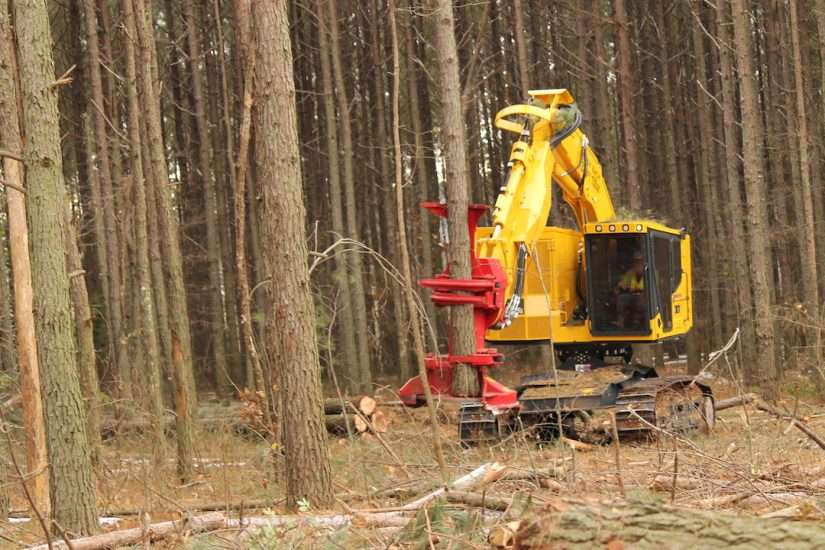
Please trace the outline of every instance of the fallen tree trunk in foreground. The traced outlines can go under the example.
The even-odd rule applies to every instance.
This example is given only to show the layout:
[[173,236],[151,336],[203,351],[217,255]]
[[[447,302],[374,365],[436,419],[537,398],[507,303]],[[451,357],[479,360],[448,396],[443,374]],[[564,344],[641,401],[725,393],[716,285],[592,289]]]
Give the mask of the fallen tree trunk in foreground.
[[603,548],[611,543],[617,548],[740,548],[781,547],[785,549],[825,548],[825,527],[820,523],[789,522],[784,520],[741,516],[715,511],[702,511],[654,503],[626,503],[596,504],[563,502],[547,506],[544,510],[531,514],[520,522],[513,547],[517,549],[584,548]]
[[[223,528],[226,524],[226,516],[218,511],[203,515],[181,520],[163,522],[149,525],[147,529],[140,527],[116,531],[70,540],[73,550],[96,550],[134,545],[147,541],[157,541],[177,533],[192,533],[208,531]],[[55,550],[63,550],[69,548],[64,541],[53,541],[51,547]],[[29,550],[49,550],[49,544],[44,544],[33,547]]]

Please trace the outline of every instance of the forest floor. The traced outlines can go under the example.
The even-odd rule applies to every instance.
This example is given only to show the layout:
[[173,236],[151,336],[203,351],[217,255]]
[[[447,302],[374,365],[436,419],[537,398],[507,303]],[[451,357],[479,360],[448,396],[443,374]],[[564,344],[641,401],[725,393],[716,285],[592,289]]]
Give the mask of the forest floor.
[[[621,442],[619,455],[621,475],[617,475],[615,446],[609,445],[577,450],[561,442],[541,443],[516,436],[502,443],[466,449],[456,442],[455,405],[441,402],[439,409],[450,479],[454,479],[483,464],[493,462],[506,465],[511,472],[551,471],[552,482],[538,484],[535,479],[502,480],[488,486],[484,495],[513,498],[514,508],[542,505],[564,497],[595,502],[634,502],[671,504],[686,508],[731,511],[741,515],[777,517],[795,521],[825,520],[825,452],[791,424],[748,406],[721,411],[713,435],[699,434]],[[105,441],[97,475],[100,512],[107,518],[106,531],[140,525],[139,511],[151,510],[151,522],[233,506],[232,517],[283,515],[282,487],[278,479],[279,459],[266,442],[250,433],[236,433],[229,422],[217,429],[199,429],[195,444],[199,459],[196,478],[185,485],[176,480],[173,448],[168,449],[169,458],[158,464],[151,463],[142,435],[123,435]],[[373,436],[330,438],[338,515],[360,510],[398,507],[438,487],[439,471],[433,456],[426,410],[387,406],[382,409],[392,421],[383,437],[392,454]],[[200,535],[183,534],[162,544],[167,548],[385,548],[432,547],[489,548],[485,537],[491,523],[505,521],[500,516],[475,521],[467,505],[438,503],[444,510],[430,511],[426,529],[369,528],[355,524],[341,528],[319,527],[311,522],[319,512],[308,506],[295,520],[279,526],[243,531],[229,529]],[[13,520],[0,526],[0,547],[12,548],[44,541],[36,522],[24,520],[26,502],[19,487],[11,487]],[[803,382],[787,384],[779,406],[803,418],[814,431],[825,436],[825,406],[808,395]],[[737,387],[720,377],[710,380],[718,399],[737,395]],[[228,419],[238,410],[237,405],[210,404],[210,415],[223,408]],[[379,401],[398,399],[387,390],[378,393]],[[424,530],[429,534],[441,530],[435,539],[420,539]],[[519,373],[503,376],[507,382]]]

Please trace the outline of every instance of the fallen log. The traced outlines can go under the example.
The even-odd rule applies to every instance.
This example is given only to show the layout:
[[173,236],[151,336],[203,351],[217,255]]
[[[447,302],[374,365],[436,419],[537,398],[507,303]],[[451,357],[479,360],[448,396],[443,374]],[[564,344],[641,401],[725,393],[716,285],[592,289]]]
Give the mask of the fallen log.
[[521,521],[513,521],[505,524],[492,526],[488,535],[488,543],[495,548],[512,548],[515,541],[515,535],[519,528]]
[[497,511],[506,511],[512,506],[513,502],[511,498],[502,497],[472,492],[451,490],[446,493],[447,501],[451,503],[457,503],[480,508]]
[[372,415],[370,419],[372,426],[373,430],[378,433],[386,433],[389,427],[390,421],[389,417],[383,412],[377,409]]
[[716,511],[702,511],[662,504],[631,502],[590,504],[565,502],[560,506],[556,503],[523,519],[516,533],[513,549],[583,548],[613,547],[636,548],[758,548],[776,546],[785,549],[801,549],[825,547],[825,527],[820,523],[808,523],[744,516]]
[[[362,433],[367,431],[367,425],[361,417],[353,415],[334,414],[336,415],[325,415],[325,425],[328,432],[335,435],[345,435],[349,433],[355,434]],[[349,425],[349,431],[347,428]]]
[[[468,491],[481,488],[501,478],[507,470],[507,466],[494,462],[487,463],[477,468],[468,474],[457,479],[449,485],[449,491]],[[403,510],[418,510],[445,493],[447,488],[442,487],[402,507]]]
[[790,420],[792,425],[801,431],[822,449],[825,450],[825,440],[817,434],[802,420],[792,414],[784,412],[761,399],[757,394],[750,393],[733,398],[717,401],[714,408],[718,411],[747,404],[752,404],[759,410],[772,415],[782,420]]
[[731,408],[751,403],[758,399],[757,394],[749,393],[730,398],[719,400],[715,402],[715,408],[717,412]]
[[[227,520],[224,514],[219,512],[211,513],[180,520],[163,522],[149,525],[147,530],[141,527],[115,531],[70,540],[73,550],[95,550],[128,546],[140,543],[146,540],[157,541],[178,533],[194,533],[210,531],[224,528],[227,524]],[[50,547],[54,550],[61,550],[69,548],[64,541],[53,541]],[[46,550],[50,548],[48,543],[30,548],[30,550]]]
[[369,417],[377,410],[377,403],[374,398],[367,396],[357,396],[359,397],[341,399],[335,398],[325,399],[324,404],[324,410],[325,414],[341,414],[348,403],[350,403],[362,413]]

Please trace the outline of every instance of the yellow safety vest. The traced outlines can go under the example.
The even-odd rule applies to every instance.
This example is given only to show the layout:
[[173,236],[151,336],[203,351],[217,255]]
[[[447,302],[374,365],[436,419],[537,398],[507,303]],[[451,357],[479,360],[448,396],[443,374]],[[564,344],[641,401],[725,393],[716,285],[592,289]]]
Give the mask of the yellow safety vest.
[[638,277],[631,270],[622,277],[619,283],[619,288],[631,292],[640,292],[644,290],[644,276]]

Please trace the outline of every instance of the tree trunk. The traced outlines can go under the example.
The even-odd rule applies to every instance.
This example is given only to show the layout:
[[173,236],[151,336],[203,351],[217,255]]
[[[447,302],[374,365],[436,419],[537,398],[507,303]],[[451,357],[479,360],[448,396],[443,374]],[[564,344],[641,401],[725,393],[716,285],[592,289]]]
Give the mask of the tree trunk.
[[81,257],[77,242],[79,232],[75,228],[72,222],[70,204],[65,205],[67,231],[65,237],[65,246],[73,307],[78,351],[79,376],[81,388],[85,403],[86,429],[92,461],[97,464],[100,453],[100,406],[98,396],[98,379],[93,331],[93,320]]
[[[325,26],[318,31],[320,51],[321,85],[324,98],[324,127],[326,131],[326,150],[329,166],[329,191],[331,207],[332,229],[335,237],[339,238],[347,234],[344,218],[339,161],[339,147],[335,108],[335,97],[333,91],[332,70],[329,57],[328,28],[337,23],[325,15],[326,9],[326,1],[316,1],[318,18]],[[348,264],[346,256],[338,251],[334,258],[334,276],[340,301],[336,315],[341,353],[338,363],[343,362],[344,369],[335,371],[338,375],[344,374],[347,388],[354,389],[358,387],[359,372],[355,330],[351,290],[347,268]],[[337,364],[330,364],[329,369],[337,368]]]
[[[130,144],[129,152],[135,215],[134,223],[136,251],[137,281],[139,292],[139,321],[134,324],[139,327],[138,340],[143,347],[144,363],[140,372],[145,376],[146,408],[154,424],[152,434],[154,438],[152,449],[155,460],[160,460],[164,457],[163,405],[160,381],[160,350],[149,260],[149,247],[147,223],[146,181],[144,177],[142,160],[140,119],[141,111],[138,96],[138,74],[136,57],[136,47],[147,48],[147,43],[135,45],[135,37],[139,36],[137,32],[137,24],[132,0],[122,0],[122,9],[127,36],[125,41],[126,45],[126,66],[128,106],[128,133]],[[151,73],[148,66],[144,64],[142,78],[150,78]]]
[[[0,223],[0,368],[3,372],[10,373],[18,371],[18,362],[15,352],[14,315],[12,306],[14,298],[13,297],[9,267],[9,252],[10,236],[8,235],[6,223]],[[7,201],[0,199],[0,205]],[[2,41],[2,34],[0,34],[0,41]],[[0,29],[0,33],[5,32]]]
[[[353,164],[354,154],[349,101],[347,97],[338,28],[337,0],[329,0],[327,4],[329,13],[329,24],[331,47],[331,57],[341,128],[341,151],[343,155],[343,173],[346,217],[347,237],[358,241],[359,235],[356,214],[358,210],[355,186],[355,176]],[[372,392],[372,384],[370,356],[367,344],[368,332],[362,254],[358,252],[349,254],[352,290],[353,318],[354,319],[358,361],[358,373],[357,388],[359,392]]]
[[272,343],[272,356],[280,366],[280,390],[283,409],[290,411],[290,420],[283,423],[282,436],[286,465],[287,506],[294,510],[299,499],[308,499],[315,507],[330,507],[334,500],[329,454],[326,444],[318,351],[315,333],[315,311],[310,291],[305,234],[305,221],[294,92],[292,58],[286,0],[252,3],[252,18],[257,47],[255,83],[255,162],[264,212],[261,218],[263,243],[269,250],[264,256],[266,269],[273,282],[270,289],[273,305],[270,315],[277,328],[277,336]]
[[78,371],[66,260],[63,253],[66,228],[64,213],[66,197],[63,183],[57,98],[58,87],[54,85],[54,64],[51,53],[52,44],[46,3],[42,0],[20,0],[14,4],[26,145],[24,156],[27,184],[28,221],[33,245],[31,251],[35,320],[38,337],[38,354],[44,366],[41,381],[46,422],[52,510],[53,517],[62,528],[79,533],[91,533],[97,529],[97,512]]
[[634,80],[632,68],[632,53],[629,35],[628,23],[624,0],[613,0],[617,41],[619,65],[618,69],[619,91],[621,106],[621,133],[624,152],[625,182],[625,188],[627,193],[628,205],[635,213],[642,207],[637,128],[636,123],[637,118],[634,106]]
[[[720,55],[722,78],[723,126],[725,149],[725,170],[728,190],[729,212],[742,212],[741,185],[739,173],[739,145],[737,123],[736,84],[733,66],[733,57],[730,46],[730,22],[726,5],[718,5],[717,10],[717,26],[722,44]],[[734,282],[738,304],[738,322],[742,330],[742,365],[745,369],[745,375],[750,377],[754,363],[754,337],[753,304],[751,292],[751,277],[748,265],[747,246],[731,248],[732,261],[736,277]],[[748,237],[745,232],[744,221],[741,216],[732,215],[730,225],[732,242],[745,243]]]
[[[446,168],[446,184],[449,244],[447,249],[448,267],[451,277],[458,279],[471,279],[470,244],[467,222],[469,203],[469,179],[466,157],[466,139],[461,104],[461,92],[452,3],[448,0],[432,0],[435,47],[437,54],[437,72],[441,87],[441,119],[442,139]],[[451,353],[458,355],[472,355],[476,349],[472,305],[452,306],[450,313],[449,340],[452,345]],[[452,393],[457,396],[478,396],[481,391],[480,384],[476,369],[468,365],[457,365],[453,372]]]
[[105,106],[98,34],[97,15],[94,0],[83,0],[87,54],[87,65],[90,91],[89,99],[94,128],[94,142],[86,146],[95,150],[97,177],[92,177],[91,186],[92,203],[98,270],[109,320],[107,333],[111,361],[120,396],[126,398],[131,395],[124,344],[125,340],[122,334],[122,299],[123,291],[120,273],[120,253],[117,235],[112,174],[109,149],[108,131],[105,118]]
[[[410,105],[411,128],[413,133],[414,145],[413,160],[413,170],[416,180],[416,199],[419,204],[432,199],[431,192],[431,176],[424,146],[424,128],[422,108],[422,104],[427,105],[420,100],[420,91],[419,71],[415,64],[417,53],[416,43],[413,36],[414,24],[414,15],[410,14],[405,34],[408,64],[407,69],[408,94]],[[435,273],[433,259],[433,249],[435,245],[432,238],[431,217],[420,205],[416,204],[417,216],[413,216],[418,222],[420,261],[417,274],[418,278],[432,277]],[[435,306],[427,295],[426,290],[422,288],[420,292],[429,323],[434,326],[437,320]],[[402,371],[400,375],[403,380],[407,379],[411,373]]]
[[514,29],[513,30],[515,37],[517,57],[517,63],[521,96],[524,98],[528,97],[527,93],[530,88],[529,71],[527,47],[527,38],[524,31],[522,0],[513,0],[512,8]]
[[137,30],[142,44],[141,53],[141,62],[144,78],[141,79],[144,117],[146,121],[153,172],[152,178],[157,204],[161,246],[168,274],[167,295],[170,309],[169,322],[171,333],[171,362],[174,375],[178,474],[184,479],[189,478],[194,468],[194,454],[192,438],[193,421],[191,411],[196,404],[192,375],[191,344],[188,311],[184,286],[182,258],[178,233],[178,218],[172,207],[169,177],[165,155],[161,122],[160,104],[153,66],[156,62],[153,33],[147,14],[151,13],[151,1],[144,6],[144,0],[136,0]]
[[781,541],[782,548],[811,548],[825,545],[825,535],[819,524],[743,516],[711,510],[695,510],[660,504],[624,504],[613,506],[564,503],[560,512],[552,508],[542,512],[537,512],[522,520],[516,533],[514,549],[585,548],[605,547],[618,548],[695,548],[762,547],[769,541]]
[[[800,156],[801,187],[802,209],[798,213],[797,233],[800,237],[800,264],[802,275],[802,302],[805,306],[807,315],[818,325],[820,302],[819,304],[816,240],[817,231],[814,222],[810,145],[810,137],[808,129],[808,118],[805,100],[805,82],[803,78],[803,63],[800,42],[800,28],[798,12],[798,0],[789,0],[790,22],[790,31],[792,43],[797,123],[797,140]],[[821,359],[821,352],[819,348],[817,334],[822,329],[816,328],[808,340],[815,343],[811,359],[819,366]]]
[[[31,489],[35,506],[45,515],[50,514],[49,479],[47,473],[46,439],[41,390],[41,379],[33,314],[32,277],[29,250],[26,197],[19,189],[23,187],[23,168],[19,160],[3,157],[3,169],[5,181],[19,188],[15,189],[7,185],[5,190],[7,204],[9,253],[11,262],[13,285],[17,354],[21,392],[24,397],[22,404],[27,464],[28,472],[41,472],[32,478]],[[23,146],[19,119],[17,115],[19,106],[17,64],[13,35],[7,10],[0,8],[0,57],[0,111],[6,114],[0,118],[0,135],[3,140],[3,147],[13,151],[21,151]]]
[[[704,219],[707,230],[707,270],[705,278],[710,298],[710,328],[709,335],[713,335],[708,343],[712,349],[723,343],[719,277],[721,261],[725,254],[721,247],[719,239],[724,238],[724,230],[717,223],[716,210],[719,203],[716,193],[716,183],[714,179],[717,172],[716,157],[711,147],[713,133],[712,116],[712,100],[708,96],[710,88],[707,76],[707,65],[705,57],[704,32],[700,26],[701,20],[691,22],[693,48],[696,64],[699,137],[699,170]],[[696,17],[701,17],[702,9],[702,2],[693,2]]]
[[199,23],[192,0],[186,0],[183,4],[187,33],[187,41],[190,57],[191,87],[198,144],[198,157],[203,185],[207,239],[208,286],[207,291],[210,306],[209,315],[209,329],[213,353],[216,390],[221,395],[225,395],[231,391],[231,381],[228,376],[224,335],[225,329],[223,303],[221,296],[221,263],[220,244],[217,225],[217,205],[211,143],[207,126],[203,71],[198,66],[203,62],[198,34]]
[[[381,17],[379,1],[373,0],[373,12],[370,18],[371,42],[370,47],[375,73],[373,79],[375,90],[376,133],[374,138],[378,144],[384,144],[390,141],[387,129],[385,87],[382,54],[383,46],[378,21]],[[392,265],[398,266],[400,261],[396,244],[400,239],[395,217],[393,193],[389,151],[382,147],[377,149],[379,172],[378,187],[382,190],[383,198],[381,202],[383,218],[383,231],[386,236],[384,254]],[[409,324],[406,320],[407,315],[401,287],[391,281],[390,285],[394,326],[392,342],[396,345],[397,354],[392,362],[399,364],[401,372],[409,369],[409,353],[407,343],[409,336],[408,330]],[[389,308],[385,308],[385,314],[389,313]]]
[[770,263],[767,252],[767,211],[764,194],[764,180],[763,169],[764,149],[754,67],[749,5],[748,0],[732,0],[732,9],[736,63],[740,73],[740,104],[742,115],[742,134],[747,225],[749,229],[748,247],[750,271],[754,304],[755,351],[754,378],[764,385],[765,394],[769,399],[776,395],[775,381],[776,371],[774,351],[774,331],[769,281]]

